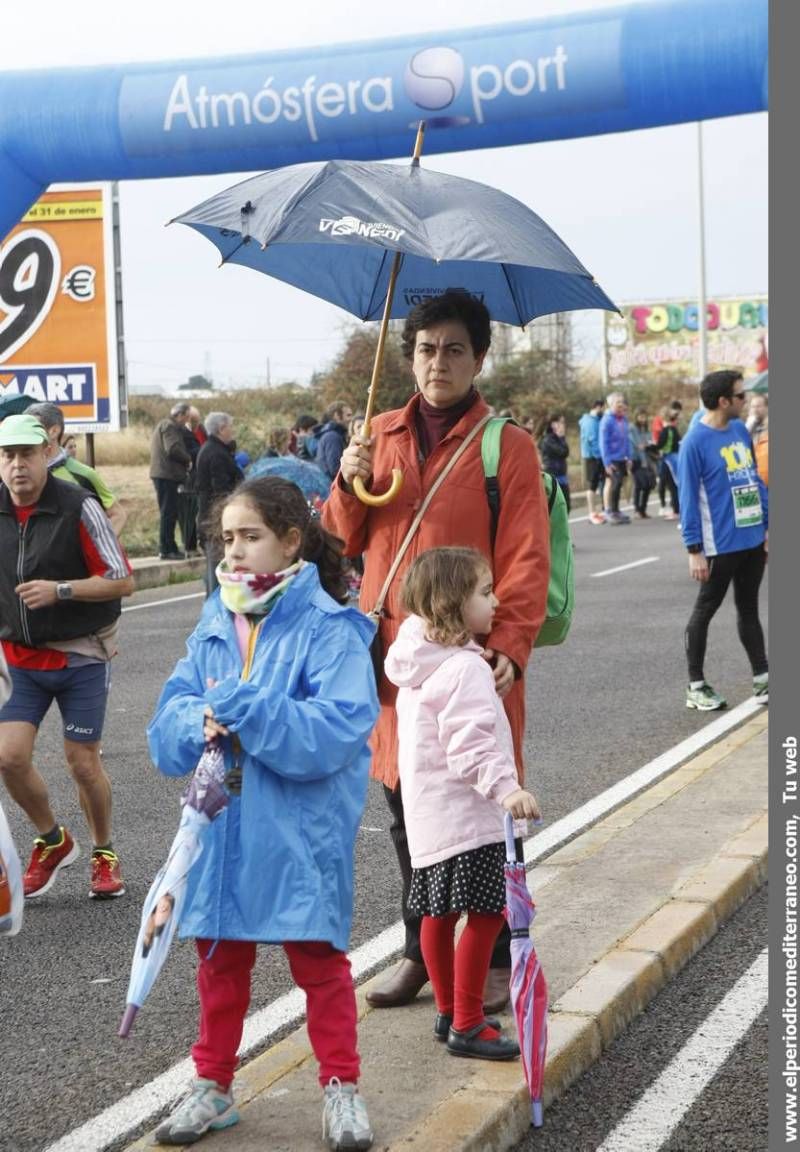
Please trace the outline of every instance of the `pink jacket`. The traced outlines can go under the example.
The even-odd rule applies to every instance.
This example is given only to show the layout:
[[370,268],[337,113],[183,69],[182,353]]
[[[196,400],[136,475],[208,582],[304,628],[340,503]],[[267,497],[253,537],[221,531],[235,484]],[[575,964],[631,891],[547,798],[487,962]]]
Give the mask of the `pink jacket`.
[[501,701],[496,694],[492,672],[475,641],[463,647],[438,645],[425,639],[423,620],[413,615],[405,619],[384,660],[386,677],[399,688],[397,700],[399,773],[412,867],[423,868],[480,846],[504,841],[502,800],[518,788],[511,730]]

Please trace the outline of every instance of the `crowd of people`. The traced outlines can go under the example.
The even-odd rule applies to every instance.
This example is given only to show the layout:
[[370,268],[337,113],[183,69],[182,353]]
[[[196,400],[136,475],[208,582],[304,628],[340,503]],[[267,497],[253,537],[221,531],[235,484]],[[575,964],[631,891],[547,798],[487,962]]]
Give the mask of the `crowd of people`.
[[[209,743],[217,743],[228,761],[228,803],[209,827],[203,855],[191,872],[178,932],[196,942],[200,1020],[192,1088],[156,1131],[162,1144],[187,1144],[239,1120],[232,1088],[258,942],[283,945],[294,981],[306,994],[308,1032],[319,1067],[325,1141],[332,1150],[370,1148],[374,1136],[361,1093],[356,1003],[347,951],[353,911],[354,849],[370,774],[383,785],[402,887],[403,957],[367,998],[379,1010],[406,1006],[430,980],[436,1007],[431,1034],[453,1056],[504,1061],[520,1055],[494,1015],[508,1002],[511,959],[503,880],[505,812],[519,821],[541,818],[537,798],[524,786],[525,674],[545,614],[550,563],[548,509],[539,469],[551,472],[569,500],[567,427],[563,413],[550,415],[539,440],[513,421],[503,424],[497,482],[501,498],[496,521],[487,502],[480,434],[493,414],[476,386],[492,338],[487,308],[464,291],[451,291],[421,304],[406,318],[402,341],[416,389],[405,407],[376,416],[368,438],[348,404],[334,404],[321,422],[303,415],[269,450],[314,460],[332,480],[330,494],[319,514],[293,483],[275,475],[244,479],[230,415],[178,403],[153,432],[151,469],[160,511],[160,555],[175,559],[182,496],[197,502],[181,538],[190,551],[194,524],[208,561],[209,595],[185,650],[161,692],[147,735],[152,761],[167,776],[188,775]],[[117,499],[64,448],[64,420],[54,405],[39,405],[0,423],[0,635],[10,694],[0,709],[0,767],[7,792],[37,831],[23,886],[28,900],[42,896],[79,854],[78,843],[51,807],[46,782],[31,760],[38,726],[54,700],[61,711],[66,763],[75,780],[92,843],[90,896],[110,900],[125,892],[111,831],[111,789],[99,749],[122,602],[135,586],[118,534],[123,523]],[[661,473],[688,552],[690,576],[701,586],[687,629],[688,707],[709,710],[725,706],[702,672],[709,622],[733,582],[742,642],[751,663],[755,699],[768,700],[768,671],[757,601],[766,558],[767,493],[742,416],[745,391],[739,372],[715,372],[701,384],[703,412],[681,440],[681,406],[669,406],[656,429],[643,408],[629,425],[624,395],[615,392],[580,418],[581,455],[592,524],[630,524],[619,504],[625,479],[632,476],[635,514],[643,518]],[[404,473],[402,493],[390,504],[368,506],[354,492],[357,478],[375,495],[386,490],[396,468]],[[358,610],[352,602],[344,557],[364,557]],[[754,433],[766,435],[766,407],[753,406]]]

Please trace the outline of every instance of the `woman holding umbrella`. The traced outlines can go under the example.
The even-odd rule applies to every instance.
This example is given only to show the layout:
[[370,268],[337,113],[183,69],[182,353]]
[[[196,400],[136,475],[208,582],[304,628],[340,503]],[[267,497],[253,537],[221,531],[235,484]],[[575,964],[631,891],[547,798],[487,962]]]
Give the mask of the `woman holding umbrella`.
[[[364,554],[365,570],[359,605],[367,613],[375,607],[384,582],[414,517],[438,477],[472,431],[491,413],[474,385],[491,342],[490,314],[482,303],[464,291],[450,290],[417,306],[406,318],[402,348],[411,365],[417,392],[403,409],[384,413],[373,420],[370,439],[355,436],[345,451],[322,516],[327,527],[344,540],[345,555]],[[510,722],[519,782],[525,781],[522,746],[525,723],[524,671],[544,616],[549,572],[549,524],[536,448],[525,430],[508,424],[503,429],[499,471],[500,511],[494,544],[478,432],[432,498],[390,584],[379,623],[380,646],[384,655],[397,635],[403,615],[398,591],[404,574],[418,554],[432,547],[455,545],[477,548],[491,563],[500,605],[488,636],[482,638],[484,653],[493,670],[495,686]],[[393,1007],[411,1002],[428,980],[419,942],[420,919],[407,908],[411,872],[397,762],[396,688],[382,675],[379,684],[381,711],[372,739],[372,775],[382,782],[393,819],[391,833],[403,878],[403,916],[406,932],[403,960],[385,984],[367,996],[373,1007]],[[510,972],[509,934],[504,931],[498,939],[484,991],[485,1009],[496,1012],[507,1003]],[[403,488],[393,503],[375,508],[361,503],[352,490],[358,477],[376,494],[387,488],[394,468],[405,472]]]

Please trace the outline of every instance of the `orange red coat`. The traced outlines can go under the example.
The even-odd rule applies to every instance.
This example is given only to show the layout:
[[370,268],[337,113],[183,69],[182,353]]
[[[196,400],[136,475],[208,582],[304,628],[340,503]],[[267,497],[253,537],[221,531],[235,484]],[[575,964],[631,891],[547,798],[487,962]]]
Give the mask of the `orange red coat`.
[[[420,553],[435,546],[475,546],[491,561],[499,604],[490,636],[483,643],[510,658],[521,672],[504,701],[513,736],[516,765],[521,784],[525,776],[522,749],[525,724],[524,672],[535,639],[544,618],[549,574],[549,522],[537,451],[529,433],[508,423],[503,429],[498,477],[502,503],[492,556],[489,513],[480,450],[480,432],[456,464],[432,500],[395,576],[384,606],[379,633],[384,654],[396,637],[403,615],[398,598],[405,571]],[[402,469],[405,483],[397,498],[386,507],[370,508],[346,490],[339,475],[321,514],[325,527],[344,540],[346,556],[365,555],[365,567],[359,607],[367,613],[374,607],[388,570],[423,498],[447,461],[471,429],[490,410],[480,397],[426,460],[421,462],[414,419],[420,397],[414,396],[404,408],[382,414],[371,422],[374,442],[372,491],[379,494],[388,488],[393,467]],[[398,782],[396,688],[383,676],[379,688],[381,711],[371,740],[373,776],[394,790]]]

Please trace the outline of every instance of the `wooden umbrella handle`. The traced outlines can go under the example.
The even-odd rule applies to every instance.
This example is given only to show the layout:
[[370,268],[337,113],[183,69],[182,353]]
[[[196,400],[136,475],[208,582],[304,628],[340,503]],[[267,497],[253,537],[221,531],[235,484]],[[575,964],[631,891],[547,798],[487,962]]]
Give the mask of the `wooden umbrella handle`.
[[[381,373],[389,321],[397,278],[403,254],[397,250],[394,255],[387,288],[387,292],[369,388],[362,435],[369,438],[377,386]],[[354,478],[352,485],[354,492],[361,502],[374,507],[383,506],[391,502],[397,495],[403,486],[403,472],[399,469],[392,469],[392,483],[385,493],[375,495],[368,491],[360,477]],[[412,161],[412,165],[418,165],[424,137],[425,121],[419,122]]]

